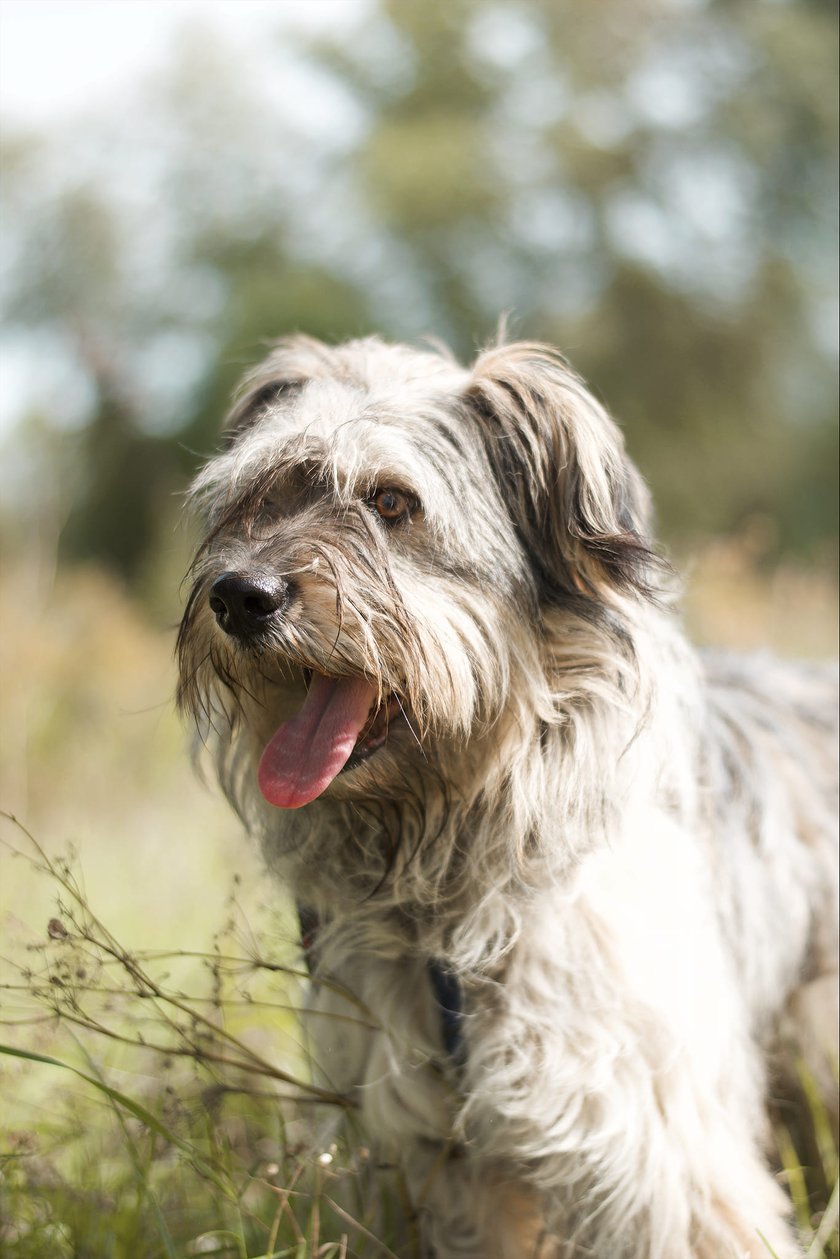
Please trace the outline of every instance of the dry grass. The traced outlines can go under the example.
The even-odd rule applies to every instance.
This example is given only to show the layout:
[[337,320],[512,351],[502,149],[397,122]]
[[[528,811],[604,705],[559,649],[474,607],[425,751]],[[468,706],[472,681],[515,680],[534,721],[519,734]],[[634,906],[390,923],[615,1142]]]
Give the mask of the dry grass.
[[[23,822],[36,844],[6,817],[0,826],[0,915],[4,940],[0,962],[0,1039],[9,1051],[0,1060],[4,1134],[0,1137],[0,1255],[23,1259],[86,1257],[120,1259],[194,1254],[315,1257],[389,1253],[371,1237],[356,1198],[367,1169],[354,1147],[322,1149],[307,1116],[343,1108],[313,1097],[293,1008],[301,1001],[294,925],[278,890],[263,880],[259,861],[224,804],[193,775],[185,735],[173,711],[172,639],[113,578],[92,568],[54,574],[34,561],[11,568],[0,585],[0,668],[4,681],[0,711],[0,807]],[[381,1202],[390,1200],[386,1173]]]
[[[0,1255],[134,1259],[193,1254],[312,1257],[389,1253],[368,1235],[393,1236],[387,1215],[399,1216],[400,1190],[393,1178],[377,1176],[379,1223],[362,1214],[357,1196],[370,1171],[353,1142],[326,1149],[312,1135],[305,1062],[290,1009],[299,998],[290,920],[226,807],[195,779],[171,701],[174,685],[171,638],[114,579],[94,569],[57,573],[31,557],[11,567],[0,584],[0,748],[0,807],[20,818],[41,844],[41,853],[8,823],[2,836],[25,857],[0,848],[0,909],[4,938],[0,1001],[1,1038],[15,1053],[0,1059],[0,1091],[7,1100],[0,1157]],[[687,619],[698,639],[822,656],[836,651],[836,589],[828,579],[787,569],[762,577],[745,547],[718,544],[699,558],[688,594]],[[780,1150],[799,1219],[819,1254],[838,1256],[836,1225],[821,1215],[836,1174],[836,1145],[826,1141],[824,1118],[815,1112],[805,1169],[781,1133]],[[292,1091],[300,1101],[292,1109],[277,1102]],[[61,855],[70,843],[77,854],[68,865]]]
[[[169,943],[206,945],[208,924],[218,924],[232,869],[252,884],[258,876],[257,862],[233,820],[191,772],[185,736],[173,711],[174,667],[171,656],[172,635],[151,622],[116,581],[100,571],[84,569],[38,580],[37,569],[23,566],[12,570],[0,585],[0,669],[2,673],[0,805],[23,820],[51,848],[73,843],[81,853],[90,895],[121,923],[127,942],[148,940],[150,932],[164,931]],[[16,918],[35,892],[28,881],[21,893],[22,872],[3,878],[0,909]],[[22,928],[44,920],[40,917],[21,922]]]
[[838,647],[838,583],[824,572],[809,571],[788,562],[767,571],[761,564],[761,557],[748,542],[723,539],[710,544],[684,565],[688,576],[684,604],[687,624],[694,640],[702,645],[721,645],[745,650],[769,649],[785,656],[818,659],[836,658]]

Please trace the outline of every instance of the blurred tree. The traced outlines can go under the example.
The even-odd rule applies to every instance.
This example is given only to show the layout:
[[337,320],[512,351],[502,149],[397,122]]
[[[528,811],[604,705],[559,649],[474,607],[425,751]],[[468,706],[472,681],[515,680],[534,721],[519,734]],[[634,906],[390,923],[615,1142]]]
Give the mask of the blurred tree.
[[514,307],[522,332],[555,340],[564,347],[626,424],[631,448],[652,480],[667,534],[678,540],[702,532],[734,530],[755,515],[778,520],[767,539],[806,550],[835,535],[835,353],[828,341],[836,280],[834,271],[836,99],[827,86],[836,79],[836,17],[827,7],[806,4],[694,5],[599,0],[585,9],[569,0],[524,0],[491,6],[392,0],[383,7],[405,66],[401,85],[374,91],[365,44],[328,52],[331,63],[362,93],[373,121],[355,168],[380,223],[413,250],[436,320],[463,353],[490,330],[500,308]]
[[297,328],[331,339],[378,329],[392,337],[441,334],[464,356],[493,332],[500,311],[513,310],[515,332],[556,341],[626,425],[629,445],[652,482],[667,536],[676,543],[761,522],[768,556],[790,548],[829,564],[836,538],[835,346],[830,326],[836,292],[836,13],[820,2],[675,4],[673,0],[498,0],[380,0],[351,39],[277,36],[269,90],[251,66],[246,75],[206,33],[190,32],[164,79],[148,85],[135,110],[50,140],[14,140],[5,162],[10,263],[5,268],[8,337],[34,336],[53,391],[38,409],[75,429],[72,439],[83,455],[64,539],[66,554],[103,556],[129,575],[136,573],[199,453],[211,448],[234,381],[270,337]]

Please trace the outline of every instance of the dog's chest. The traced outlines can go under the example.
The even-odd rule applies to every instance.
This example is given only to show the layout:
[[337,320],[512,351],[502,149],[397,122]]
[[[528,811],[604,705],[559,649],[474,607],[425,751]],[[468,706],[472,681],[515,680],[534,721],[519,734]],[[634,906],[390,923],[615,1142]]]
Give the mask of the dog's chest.
[[305,1015],[315,1071],[331,1087],[345,1093],[360,1107],[366,1128],[382,1140],[402,1140],[409,1134],[426,1139],[448,1141],[458,1106],[458,1078],[465,1049],[463,1036],[464,998],[459,985],[442,967],[412,957],[389,959],[355,952],[335,961],[328,955],[321,959]]

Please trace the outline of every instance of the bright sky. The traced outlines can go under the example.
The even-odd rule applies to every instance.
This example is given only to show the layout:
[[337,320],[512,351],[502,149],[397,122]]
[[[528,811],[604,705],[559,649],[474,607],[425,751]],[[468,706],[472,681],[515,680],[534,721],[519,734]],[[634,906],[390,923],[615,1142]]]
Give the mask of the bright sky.
[[165,61],[179,27],[194,21],[222,32],[234,52],[259,44],[267,32],[284,23],[307,29],[351,25],[370,4],[365,0],[0,0],[0,109],[8,122],[45,124],[69,112],[107,102],[122,89]]
[[[270,38],[282,27],[310,30],[350,28],[371,8],[374,0],[0,0],[0,121],[4,128],[32,127],[48,131],[78,115],[86,117],[115,108],[118,99],[169,61],[181,28],[197,25],[217,35],[220,44],[251,67],[252,74],[270,78],[277,46]],[[0,439],[13,427],[33,398],[32,358],[42,352],[27,339],[10,342],[6,337],[0,347]],[[291,105],[299,97],[308,122],[334,128],[336,105],[323,90],[292,93]]]

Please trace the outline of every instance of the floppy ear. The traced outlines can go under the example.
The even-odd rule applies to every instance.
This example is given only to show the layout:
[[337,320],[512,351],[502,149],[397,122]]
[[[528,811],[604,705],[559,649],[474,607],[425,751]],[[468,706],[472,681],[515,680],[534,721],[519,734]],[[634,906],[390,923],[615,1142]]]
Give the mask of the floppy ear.
[[620,431],[555,349],[534,343],[518,343],[489,349],[477,358],[466,397],[481,425],[490,462],[520,537],[539,575],[544,599],[578,593],[602,599],[612,591],[651,593],[651,577],[657,562],[648,542],[649,496],[641,477],[626,454]]
[[291,397],[300,391],[308,380],[316,376],[325,374],[331,369],[332,353],[329,347],[314,338],[296,334],[276,341],[267,357],[246,374],[235,395],[232,408],[223,425],[223,448],[227,449],[264,414],[267,409],[282,398]]

